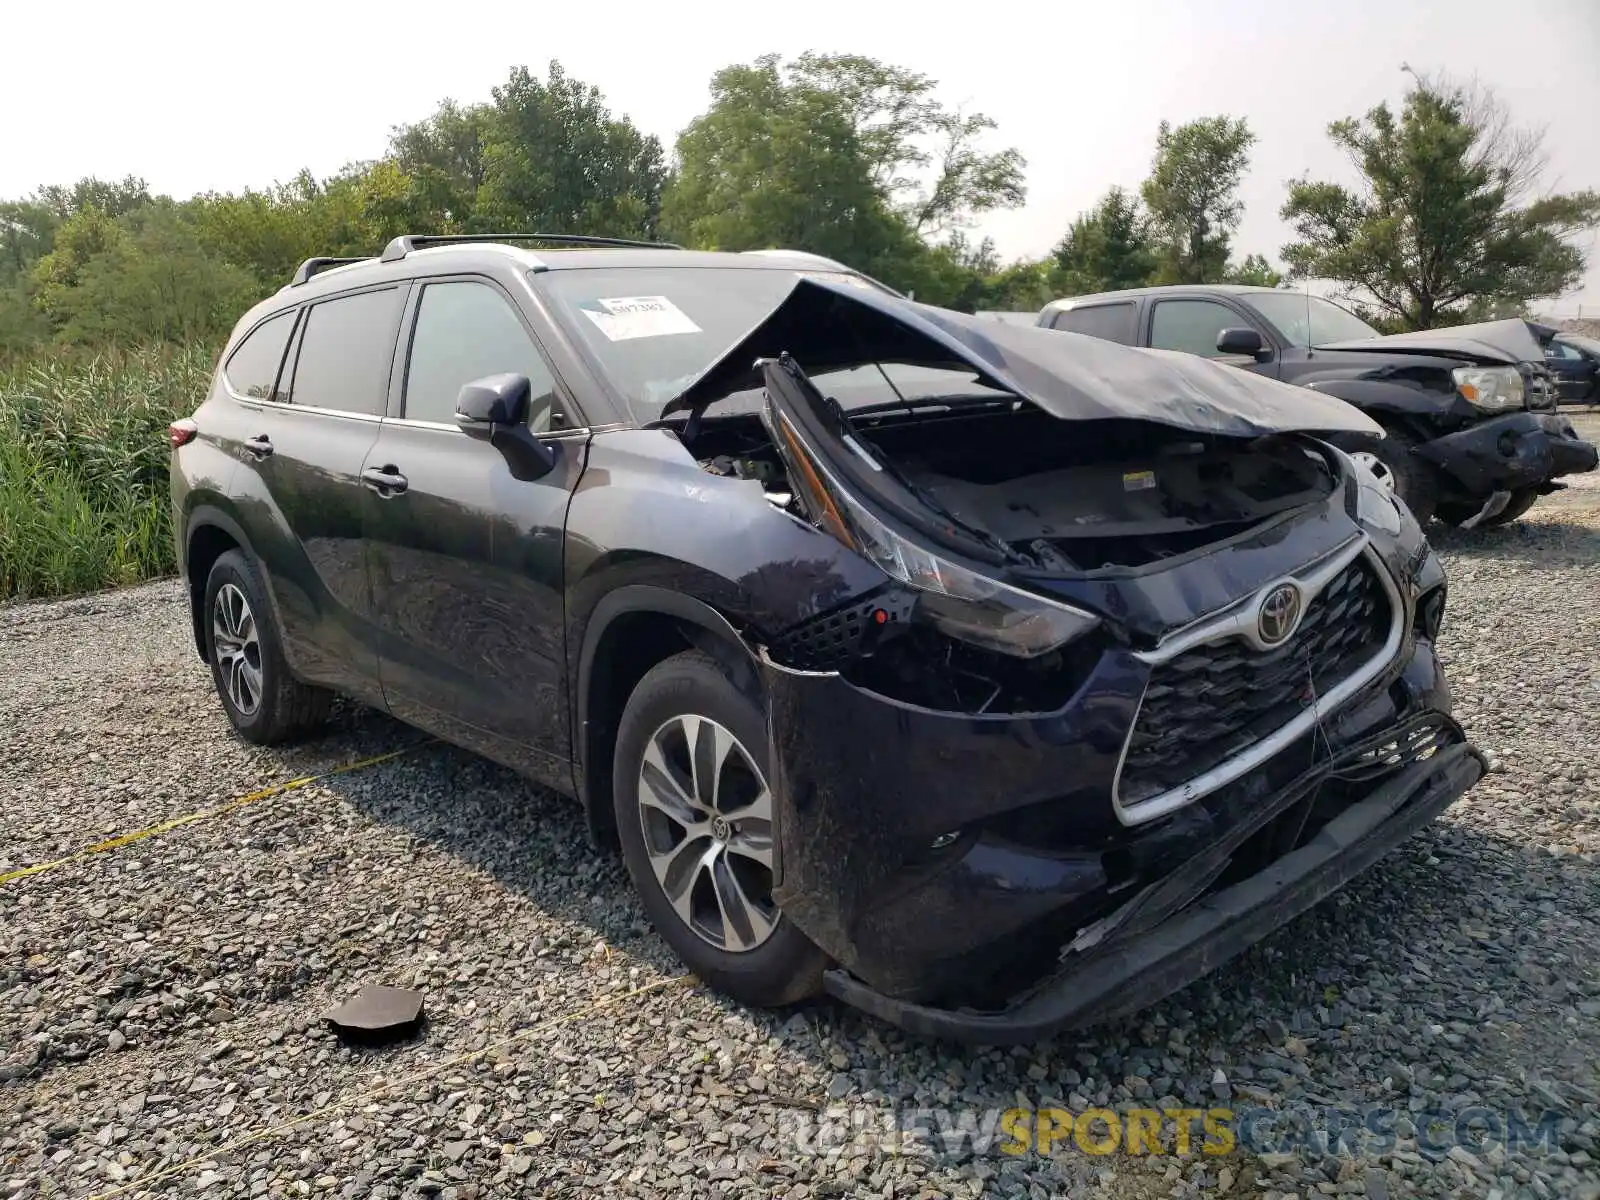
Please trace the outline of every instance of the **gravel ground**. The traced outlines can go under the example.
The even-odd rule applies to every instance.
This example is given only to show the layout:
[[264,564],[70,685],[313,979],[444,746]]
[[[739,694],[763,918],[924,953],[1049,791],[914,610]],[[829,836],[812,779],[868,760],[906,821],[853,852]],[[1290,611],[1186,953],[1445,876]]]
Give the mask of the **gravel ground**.
[[[113,1193],[465,1197],[518,1194],[1000,1196],[1525,1196],[1600,1197],[1600,763],[1600,480],[1585,480],[1511,529],[1436,536],[1453,579],[1445,649],[1463,721],[1501,767],[1444,817],[1338,895],[1221,971],[1134,1019],[1017,1052],[974,1052],[926,1044],[829,1005],[781,1015],[751,1012],[677,981],[677,965],[644,923],[618,862],[588,849],[576,809],[465,753],[432,745],[0,887],[0,1197]],[[231,737],[191,643],[181,591],[169,583],[71,601],[0,609],[0,874],[417,740],[417,734],[371,712],[341,711],[329,735],[290,751],[249,749]],[[807,1140],[817,1122],[942,1108],[953,1121],[1020,1106],[1205,1107],[1296,1111],[1323,1105],[1390,1112],[1397,1140],[1356,1154],[1111,1155],[905,1152],[866,1137]],[[372,980],[423,988],[430,1018],[420,1039],[389,1049],[347,1049],[322,1030],[319,1015]],[[1427,1113],[1555,1113],[1551,1143],[1513,1149],[1491,1142],[1425,1156],[1412,1135]]]

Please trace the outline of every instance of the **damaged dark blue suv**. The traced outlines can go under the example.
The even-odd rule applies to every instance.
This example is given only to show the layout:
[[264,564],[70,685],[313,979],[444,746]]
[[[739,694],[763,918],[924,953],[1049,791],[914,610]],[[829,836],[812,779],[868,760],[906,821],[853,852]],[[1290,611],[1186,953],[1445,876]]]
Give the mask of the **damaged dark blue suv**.
[[748,1003],[786,1004],[824,991],[908,1029],[987,1044],[1021,1041],[1133,1011],[1211,969],[1343,884],[1474,785],[1484,765],[1456,722],[1433,649],[1447,593],[1443,570],[1405,506],[1327,438],[1376,428],[1345,402],[1193,357],[977,320],[915,303],[841,266],[796,253],[719,254],[533,235],[527,238],[398,238],[376,260],[313,260],[239,323],[201,408],[173,426],[172,504],[197,641],[240,735],[268,743],[313,727],[336,692],[355,697],[578,798],[598,839],[618,842],[653,924],[697,974]]

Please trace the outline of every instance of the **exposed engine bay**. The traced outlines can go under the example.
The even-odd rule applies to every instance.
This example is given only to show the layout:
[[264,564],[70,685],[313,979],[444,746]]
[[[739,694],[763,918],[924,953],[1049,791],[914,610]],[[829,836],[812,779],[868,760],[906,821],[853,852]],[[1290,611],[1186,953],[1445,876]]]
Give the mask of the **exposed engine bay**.
[[[916,496],[941,516],[1005,545],[1020,565],[1048,571],[1073,572],[1136,568],[1214,544],[1280,514],[1324,499],[1334,487],[1334,468],[1308,441],[1290,434],[1247,439],[1206,436],[1142,421],[1063,422],[1021,401],[908,413],[904,410],[859,416],[850,422],[856,453],[889,467]],[[705,471],[760,481],[774,504],[795,506],[782,460],[758,418],[742,414],[704,423],[695,431],[690,448]]]

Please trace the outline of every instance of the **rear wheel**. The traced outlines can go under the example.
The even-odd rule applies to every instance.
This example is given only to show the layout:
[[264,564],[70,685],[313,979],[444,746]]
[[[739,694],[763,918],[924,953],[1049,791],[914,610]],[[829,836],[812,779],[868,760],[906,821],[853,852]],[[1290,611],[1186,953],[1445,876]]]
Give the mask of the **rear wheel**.
[[1438,501],[1438,479],[1433,466],[1414,454],[1415,441],[1399,431],[1390,430],[1384,438],[1366,440],[1349,450],[1350,457],[1373,473],[1381,485],[1396,494],[1409,508],[1419,525],[1425,525],[1434,516]]
[[790,1004],[819,993],[826,957],[777,908],[772,898],[774,841],[766,725],[759,707],[735,687],[713,657],[692,650],[666,660],[647,673],[629,699],[620,724],[614,759],[614,806],[625,862],[652,924],[694,974],[738,1000],[763,1007]]
[[[1517,520],[1528,512],[1542,493],[1536,488],[1525,488],[1513,491],[1507,505],[1500,513],[1485,519],[1474,528],[1491,528],[1508,524]],[[1438,516],[1441,521],[1457,527],[1481,510],[1483,503],[1463,503],[1446,501],[1438,505]]]
[[255,744],[276,744],[306,732],[325,721],[334,698],[332,692],[300,683],[290,673],[281,653],[281,642],[265,600],[265,591],[255,567],[241,550],[230,550],[218,557],[208,577],[203,610],[207,657],[224,710],[239,736]]

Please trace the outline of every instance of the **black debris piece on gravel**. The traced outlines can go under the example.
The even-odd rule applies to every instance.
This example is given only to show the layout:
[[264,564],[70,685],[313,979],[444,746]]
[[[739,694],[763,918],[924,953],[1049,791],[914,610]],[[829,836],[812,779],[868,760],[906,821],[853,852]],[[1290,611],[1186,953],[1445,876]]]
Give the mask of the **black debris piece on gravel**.
[[324,1019],[335,1034],[347,1043],[361,1045],[385,1044],[410,1038],[420,1031],[424,1015],[423,993],[384,985],[367,985],[353,997],[325,1015]]

